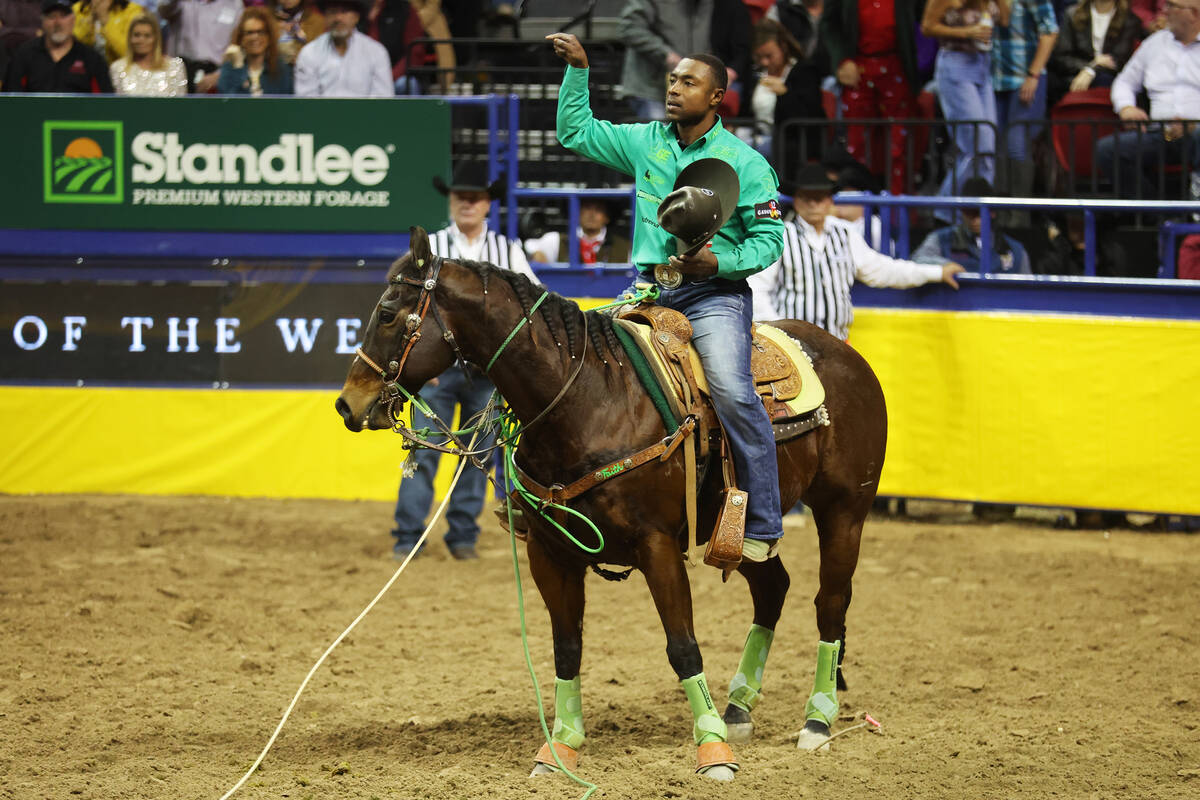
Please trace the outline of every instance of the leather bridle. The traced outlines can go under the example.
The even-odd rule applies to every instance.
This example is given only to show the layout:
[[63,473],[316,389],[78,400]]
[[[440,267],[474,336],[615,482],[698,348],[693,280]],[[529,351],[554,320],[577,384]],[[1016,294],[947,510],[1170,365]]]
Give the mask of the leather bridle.
[[[360,346],[355,348],[356,358],[361,360],[382,379],[379,402],[384,404],[388,418],[393,424],[393,429],[414,445],[459,455],[473,455],[460,447],[457,451],[425,441],[395,422],[397,417],[392,410],[396,403],[415,398],[400,385],[399,379],[410,353],[421,337],[421,327],[430,312],[442,333],[442,337],[454,351],[457,364],[465,370],[467,364],[452,332],[443,321],[433,297],[443,262],[443,257],[432,254],[427,271],[421,280],[398,274],[389,279],[389,285],[407,285],[421,288],[414,312],[409,313],[405,320],[404,347],[399,360],[389,359],[386,370],[368,356]],[[584,315],[583,351],[575,367],[558,393],[544,409],[522,427],[527,429],[544,418],[563,398],[578,376],[584,364],[588,344],[587,319]],[[522,325],[531,321],[526,314],[496,352],[484,370],[486,375]],[[382,300],[379,305],[383,311],[399,312],[398,306]],[[550,293],[545,290],[531,310],[535,310]],[[425,267],[425,259],[416,258],[418,268]],[[487,450],[502,446],[508,442],[498,442]]]
[[[391,408],[405,393],[399,383],[399,378],[414,347],[422,338],[421,328],[430,311],[442,334],[442,338],[453,350],[458,364],[465,367],[465,360],[452,332],[443,321],[433,299],[443,261],[439,256],[431,255],[425,275],[420,279],[412,278],[400,273],[389,279],[389,285],[394,286],[408,285],[420,288],[420,294],[413,311],[405,318],[404,347],[399,360],[393,359],[388,361],[386,370],[367,355],[360,346],[355,349],[356,357],[372,369],[382,380],[379,401],[385,404],[390,419],[394,419]],[[398,305],[381,299],[380,309],[394,314],[399,311]],[[425,267],[425,258],[417,258],[416,263],[418,268]]]

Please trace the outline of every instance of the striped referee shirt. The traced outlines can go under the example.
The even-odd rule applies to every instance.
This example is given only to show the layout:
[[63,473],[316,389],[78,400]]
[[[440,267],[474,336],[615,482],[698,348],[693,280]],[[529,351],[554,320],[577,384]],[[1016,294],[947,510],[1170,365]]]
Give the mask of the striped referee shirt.
[[872,249],[852,223],[833,216],[827,216],[821,233],[802,219],[798,218],[784,225],[784,248],[780,260],[748,279],[754,293],[754,316],[755,320],[796,319],[811,322],[845,341],[852,320],[851,289],[856,279],[875,287],[905,288],[942,280],[942,267],[891,258]]
[[433,254],[446,258],[458,258],[477,261],[482,261],[523,274],[535,283],[542,283],[532,270],[525,255],[522,244],[518,241],[510,243],[507,237],[490,230],[485,220],[481,235],[472,240],[467,238],[454,223],[430,235],[430,243]]

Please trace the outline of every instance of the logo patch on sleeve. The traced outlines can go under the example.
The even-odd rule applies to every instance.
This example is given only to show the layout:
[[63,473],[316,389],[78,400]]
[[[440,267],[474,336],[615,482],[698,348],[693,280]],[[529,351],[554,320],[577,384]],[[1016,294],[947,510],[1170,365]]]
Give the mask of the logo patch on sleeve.
[[754,205],[755,219],[761,219],[766,218],[777,219],[781,218],[780,208],[777,200],[771,200]]

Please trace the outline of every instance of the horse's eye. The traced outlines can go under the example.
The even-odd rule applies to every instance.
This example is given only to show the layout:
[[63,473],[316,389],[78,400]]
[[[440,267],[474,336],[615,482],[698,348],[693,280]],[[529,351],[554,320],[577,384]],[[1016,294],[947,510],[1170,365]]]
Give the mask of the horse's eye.
[[378,316],[380,324],[387,325],[394,321],[397,313],[392,309],[381,306],[378,312]]

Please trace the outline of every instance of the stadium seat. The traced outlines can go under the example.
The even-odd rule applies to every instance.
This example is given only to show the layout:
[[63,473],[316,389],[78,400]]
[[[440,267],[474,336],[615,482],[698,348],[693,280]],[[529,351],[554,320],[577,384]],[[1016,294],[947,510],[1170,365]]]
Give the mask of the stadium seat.
[[1052,143],[1057,161],[1073,186],[1077,183],[1091,182],[1094,168],[1093,149],[1096,141],[1118,130],[1121,121],[1112,108],[1108,87],[1068,93],[1050,111]]

